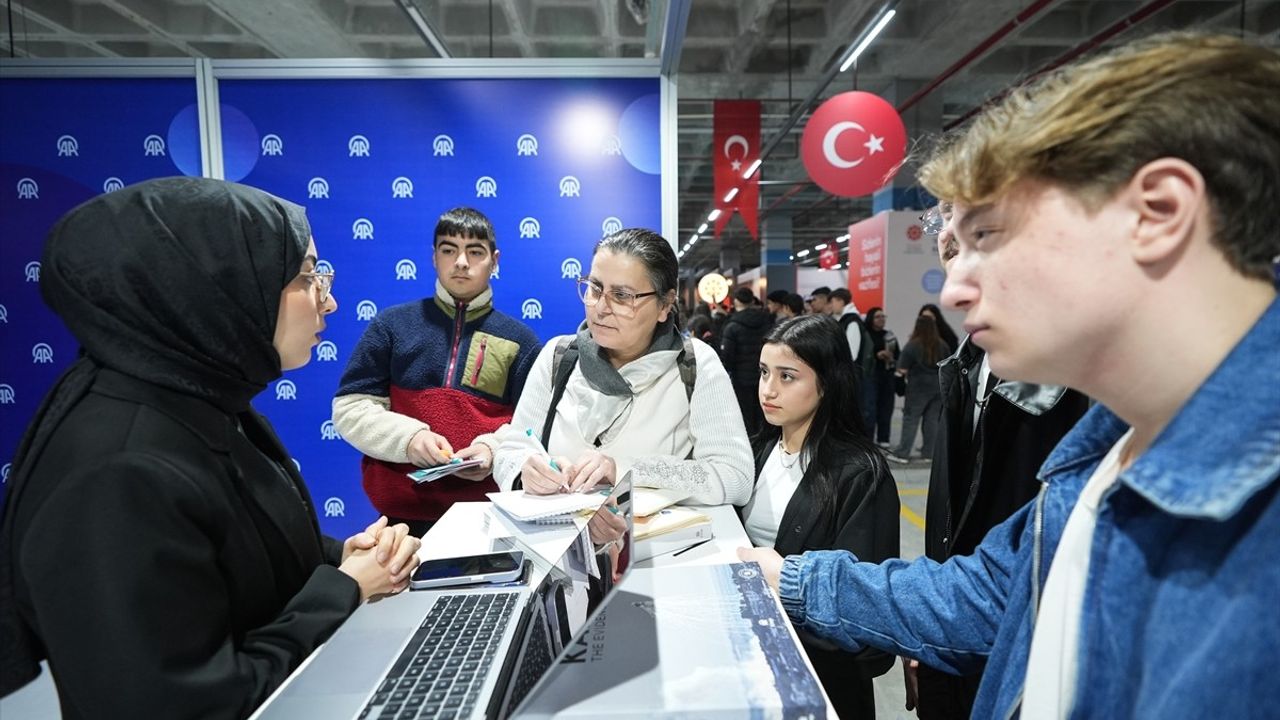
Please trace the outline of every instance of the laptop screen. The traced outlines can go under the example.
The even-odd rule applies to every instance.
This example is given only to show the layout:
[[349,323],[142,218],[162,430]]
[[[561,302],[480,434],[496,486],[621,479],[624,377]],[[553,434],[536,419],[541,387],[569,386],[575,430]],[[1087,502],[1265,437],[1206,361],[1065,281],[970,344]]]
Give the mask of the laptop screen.
[[605,504],[593,514],[566,551],[542,578],[529,601],[517,632],[516,641],[492,698],[487,715],[492,718],[506,718],[547,679],[554,667],[564,659],[614,594],[631,568],[633,552],[633,519],[629,473],[619,480]]

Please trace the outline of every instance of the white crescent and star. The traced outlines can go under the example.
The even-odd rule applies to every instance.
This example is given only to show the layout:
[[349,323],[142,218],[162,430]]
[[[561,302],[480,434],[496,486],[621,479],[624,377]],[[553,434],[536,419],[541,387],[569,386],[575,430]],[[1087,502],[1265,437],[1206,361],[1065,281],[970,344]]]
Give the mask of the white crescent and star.
[[[731,159],[731,166],[734,171],[741,170],[742,159],[745,158],[749,151],[749,144],[744,136],[735,134],[727,138],[723,146],[723,153],[725,157]],[[730,149],[736,145],[741,145],[742,149],[742,154],[737,158],[731,158],[730,153]]]
[[[869,156],[884,151],[883,143],[885,138],[869,133],[859,123],[852,121],[842,121],[834,124],[824,135],[822,146],[824,156],[828,163],[837,168],[846,169],[856,167]],[[862,145],[868,150],[867,154],[854,160],[848,160],[838,154],[835,145],[841,133],[853,129],[867,133],[869,140]]]

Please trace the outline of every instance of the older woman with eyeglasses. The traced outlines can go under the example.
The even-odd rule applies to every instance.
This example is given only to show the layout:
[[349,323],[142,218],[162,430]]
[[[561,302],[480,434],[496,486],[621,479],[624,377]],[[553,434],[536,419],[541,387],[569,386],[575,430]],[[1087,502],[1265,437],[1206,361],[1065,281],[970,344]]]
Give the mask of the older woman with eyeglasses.
[[589,276],[577,280],[587,317],[576,334],[549,341],[535,362],[508,428],[499,438],[477,439],[494,447],[494,477],[503,489],[521,488],[536,494],[579,491],[616,482],[630,470],[634,485],[686,491],[694,503],[743,505],[750,497],[754,468],[747,436],[729,379],[714,350],[697,339],[682,339],[676,320],[677,259],[668,241],[650,230],[626,229],[602,239],[595,248]]

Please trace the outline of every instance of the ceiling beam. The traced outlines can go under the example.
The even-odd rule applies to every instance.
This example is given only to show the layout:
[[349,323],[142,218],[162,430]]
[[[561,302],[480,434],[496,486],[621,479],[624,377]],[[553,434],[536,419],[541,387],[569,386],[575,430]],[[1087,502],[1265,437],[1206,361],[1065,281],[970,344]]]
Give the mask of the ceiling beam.
[[417,6],[415,0],[396,0],[397,4],[404,13],[406,17],[422,39],[435,53],[440,58],[448,59],[454,57],[444,42],[439,33]]
[[522,57],[532,58],[537,56],[528,30],[525,26],[515,0],[501,0],[500,6],[507,18],[507,23],[509,30],[509,38],[520,50]]
[[678,73],[680,59],[684,44],[689,14],[693,0],[668,0],[665,14],[662,40],[660,49],[661,67],[661,74],[666,77],[675,77]]
[[[19,14],[26,19],[42,24],[55,31],[57,41],[78,45],[88,48],[106,57],[120,57],[119,54],[107,48],[87,34],[83,34],[30,8],[24,4],[19,6]],[[14,33],[15,45],[17,41],[17,33]],[[30,58],[35,56],[27,54]]]
[[184,40],[171,33],[150,18],[143,15],[138,11],[123,4],[117,0],[101,0],[102,4],[144,29],[153,35],[160,38],[189,56],[199,58],[207,56],[202,52]]
[[364,57],[368,54],[346,34],[344,29],[313,0],[273,0],[266,2],[259,0],[205,0],[206,6],[217,10],[224,18],[245,30],[246,34],[258,39],[278,56],[287,58],[342,57]]

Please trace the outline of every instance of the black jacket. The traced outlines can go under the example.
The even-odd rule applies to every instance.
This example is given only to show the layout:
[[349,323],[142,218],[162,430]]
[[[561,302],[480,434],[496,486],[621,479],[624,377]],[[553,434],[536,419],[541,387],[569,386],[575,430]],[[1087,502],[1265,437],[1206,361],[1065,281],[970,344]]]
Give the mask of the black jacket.
[[66,415],[36,463],[13,515],[15,588],[18,614],[47,653],[65,718],[104,717],[227,718],[248,716],[355,608],[360,598],[357,583],[336,568],[342,545],[320,534],[311,499],[291,460],[266,421],[251,410],[233,416],[205,402],[103,368],[91,388]]
[[966,338],[957,352],[939,365],[939,378],[943,404],[943,422],[935,444],[926,509],[926,555],[940,563],[955,555],[970,555],[988,531],[1034,498],[1041,486],[1036,476],[1042,462],[1088,408],[1088,399],[1080,393],[1065,388],[1004,381],[997,384],[980,416],[977,434],[973,432],[974,395],[984,352]]
[[[862,452],[850,447],[838,449],[834,456],[845,459],[836,472],[836,501],[833,508],[820,508],[811,481],[816,469],[813,465],[809,467],[783,513],[774,548],[783,557],[811,550],[847,550],[863,561],[876,563],[898,556],[900,551],[899,498],[894,480],[883,458],[870,459]],[[802,643],[839,716],[854,718],[874,713],[872,678],[886,673],[895,661],[892,656],[872,648],[854,655],[837,649],[832,645],[801,633]],[[769,452],[756,452],[756,474],[757,478]]]
[[734,387],[756,389],[760,375],[759,366],[760,351],[763,346],[765,337],[774,324],[774,317],[762,307],[753,305],[730,315],[723,328],[721,335],[721,358]]

